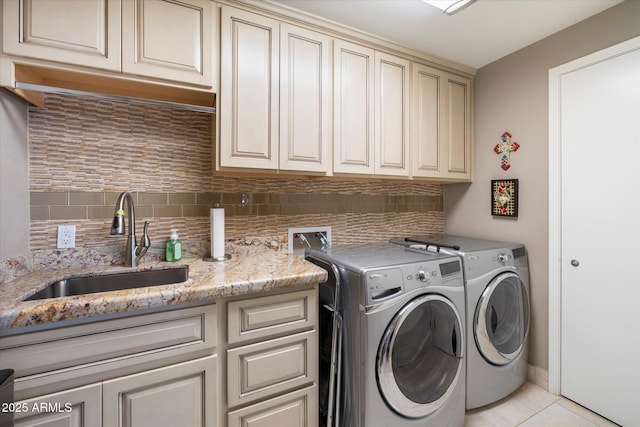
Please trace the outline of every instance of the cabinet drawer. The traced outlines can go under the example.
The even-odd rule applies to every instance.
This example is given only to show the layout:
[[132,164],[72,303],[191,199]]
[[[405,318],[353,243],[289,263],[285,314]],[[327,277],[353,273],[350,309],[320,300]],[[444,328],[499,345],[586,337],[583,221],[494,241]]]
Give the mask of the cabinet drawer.
[[216,347],[216,305],[206,306],[138,316],[27,334],[0,338],[0,365],[14,369],[16,378],[117,358],[144,353],[178,348],[181,353]]
[[283,333],[288,333],[311,328],[315,326],[317,315],[317,304],[316,289],[305,291],[296,292],[285,294],[230,302],[228,306],[228,341],[230,345],[256,339],[268,337]]
[[290,427],[313,427],[317,425],[318,420],[317,387],[312,386],[235,411],[228,413],[228,427],[258,427],[267,426]]
[[293,389],[316,381],[317,375],[317,335],[315,330],[233,349],[228,351],[227,363],[228,385],[228,406],[232,407]]

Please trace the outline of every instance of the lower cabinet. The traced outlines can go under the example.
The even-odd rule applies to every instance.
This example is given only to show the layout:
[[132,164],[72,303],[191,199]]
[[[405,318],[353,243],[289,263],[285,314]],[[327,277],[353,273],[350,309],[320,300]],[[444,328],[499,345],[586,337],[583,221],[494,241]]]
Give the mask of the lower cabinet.
[[293,427],[318,426],[318,405],[317,386],[318,370],[317,289],[233,301],[228,304],[228,334],[230,347],[227,351],[227,381],[228,427],[260,427],[264,426]]
[[312,386],[282,396],[264,401],[239,410],[233,411],[228,414],[228,427],[261,427],[266,426],[289,427],[313,427],[318,425],[318,407],[317,386]]
[[173,365],[82,387],[18,402],[15,405],[15,427],[101,426],[106,427],[147,427],[170,426],[210,427],[216,426],[217,407],[216,389],[216,355]]
[[[164,427],[222,427],[226,425],[242,427],[309,427],[318,425],[318,389],[317,288],[258,297],[221,299],[214,304],[76,325],[61,328],[0,337],[0,368],[14,368],[16,372],[14,414],[16,427]],[[224,304],[228,310],[217,310]]]
[[16,402],[14,408],[15,427],[55,427],[64,426],[75,427],[100,426],[102,421],[101,384],[94,384],[31,399]]
[[146,427],[171,426],[214,427],[216,423],[216,355],[204,358],[103,382],[103,427]]
[[245,346],[236,349],[228,350],[227,356],[228,376],[227,394],[229,407],[233,407],[284,392],[312,383],[316,380],[317,358],[318,352],[315,331],[310,331]]

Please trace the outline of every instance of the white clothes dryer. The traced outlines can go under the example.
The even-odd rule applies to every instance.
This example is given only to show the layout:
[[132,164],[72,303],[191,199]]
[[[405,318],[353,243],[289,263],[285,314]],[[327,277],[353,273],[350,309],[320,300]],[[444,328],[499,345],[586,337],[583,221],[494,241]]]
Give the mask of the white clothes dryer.
[[427,235],[391,240],[416,249],[458,255],[463,263],[467,306],[466,409],[481,407],[504,398],[519,388],[526,381],[528,370],[528,338],[530,314],[529,283],[529,269],[526,249],[523,244],[479,239],[450,235]]
[[[341,344],[336,395],[337,408],[329,410],[331,422],[325,423],[321,418],[320,425],[347,427],[396,427],[417,426],[462,427],[464,423],[465,399],[464,331],[465,319],[465,298],[461,263],[458,257],[450,255],[415,251],[386,242],[378,244],[344,245],[327,248],[306,250],[306,259],[328,270],[330,279],[339,290],[340,301],[334,303],[340,313]],[[322,383],[332,381],[320,375],[321,389],[325,389]]]

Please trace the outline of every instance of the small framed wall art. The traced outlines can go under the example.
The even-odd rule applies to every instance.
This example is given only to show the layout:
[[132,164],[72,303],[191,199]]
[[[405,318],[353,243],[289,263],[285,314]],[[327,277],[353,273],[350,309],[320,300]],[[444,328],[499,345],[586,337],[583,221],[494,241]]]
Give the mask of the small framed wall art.
[[491,180],[491,213],[493,216],[508,217],[518,217],[518,179],[502,179],[500,180]]

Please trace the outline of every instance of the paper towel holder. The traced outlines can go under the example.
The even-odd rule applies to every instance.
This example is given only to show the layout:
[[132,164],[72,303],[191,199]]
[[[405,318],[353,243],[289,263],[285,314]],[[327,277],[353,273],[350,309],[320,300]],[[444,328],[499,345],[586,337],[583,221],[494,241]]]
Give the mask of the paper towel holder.
[[[211,231],[212,229],[211,237],[212,241],[210,247],[209,255],[202,258],[206,262],[223,262],[232,258],[230,253],[229,254],[224,251],[224,209],[220,209],[220,203],[215,203],[214,208],[210,210],[211,214]],[[222,256],[214,257],[214,254],[217,253],[215,248],[214,250],[213,231],[214,225],[215,211],[222,211],[222,231],[221,236],[216,236],[221,238],[220,242],[223,246],[221,252],[225,252]]]
[[232,258],[231,254],[226,254],[222,257],[213,258],[212,256],[205,256],[203,259],[204,261],[209,262],[222,262],[228,260]]

